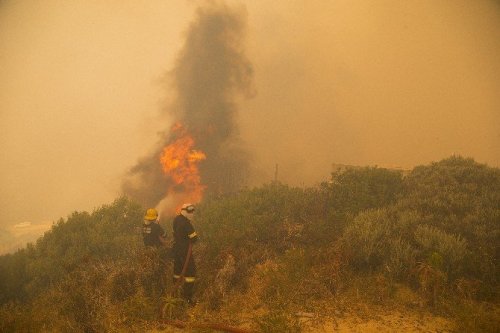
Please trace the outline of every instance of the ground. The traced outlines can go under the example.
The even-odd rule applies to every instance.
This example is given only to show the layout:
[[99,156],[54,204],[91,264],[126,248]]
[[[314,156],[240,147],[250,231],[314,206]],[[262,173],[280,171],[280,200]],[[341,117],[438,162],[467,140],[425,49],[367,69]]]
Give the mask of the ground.
[[[303,333],[327,333],[331,332],[348,333],[365,333],[386,332],[390,333],[403,332],[415,333],[419,332],[432,333],[439,333],[454,332],[455,325],[451,320],[424,312],[417,311],[413,312],[393,310],[373,309],[373,311],[364,311],[360,313],[351,312],[334,315],[323,316],[313,313],[297,313],[303,324]],[[151,332],[160,333],[166,333],[189,332],[189,329],[179,329],[166,325]],[[238,327],[242,329],[247,329],[251,332],[248,320]],[[200,332],[200,330],[191,330],[194,332]],[[219,332],[214,329],[213,332]],[[209,332],[205,330],[202,332]]]
[[415,332],[438,333],[453,332],[454,324],[445,318],[428,314],[404,313],[394,311],[376,315],[372,318],[362,318],[354,314],[336,318],[327,319],[324,324],[305,330],[306,333],[334,332],[345,333],[354,333],[361,332],[365,333],[384,332]]

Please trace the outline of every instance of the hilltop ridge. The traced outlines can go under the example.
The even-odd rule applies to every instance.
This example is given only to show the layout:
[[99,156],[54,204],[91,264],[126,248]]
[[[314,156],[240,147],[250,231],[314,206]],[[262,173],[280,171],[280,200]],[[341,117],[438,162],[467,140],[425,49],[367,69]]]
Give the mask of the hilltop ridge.
[[[5,331],[142,331],[159,329],[158,312],[163,307],[165,317],[193,322],[221,322],[262,332],[319,332],[335,325],[337,329],[353,330],[369,323],[390,329],[389,321],[398,326],[393,314],[430,322],[443,320],[439,329],[474,332],[495,332],[500,328],[498,247],[500,243],[500,170],[457,156],[415,168],[404,177],[401,171],[374,167],[348,168],[334,172],[330,182],[307,188],[290,187],[277,182],[229,194],[208,197],[198,206],[195,225],[201,241],[194,247],[198,261],[197,306],[189,311],[173,294],[160,295],[152,274],[158,262],[154,256],[145,258],[141,237],[136,228],[141,225],[145,209],[124,197],[91,212],[77,212],[53,225],[51,230],[36,242],[12,254],[0,256],[0,330]],[[170,219],[166,217],[160,222],[170,232]],[[416,332],[428,330],[430,326],[414,325]],[[148,280],[153,282],[152,291],[144,288]],[[309,319],[297,313],[312,314],[314,321]]]

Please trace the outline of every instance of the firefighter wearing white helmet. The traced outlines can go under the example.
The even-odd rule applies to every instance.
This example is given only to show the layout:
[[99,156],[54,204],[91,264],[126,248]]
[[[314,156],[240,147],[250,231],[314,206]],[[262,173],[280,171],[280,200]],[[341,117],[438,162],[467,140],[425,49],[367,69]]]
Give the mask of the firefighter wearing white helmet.
[[194,258],[192,252],[192,245],[197,241],[198,237],[192,223],[195,208],[193,204],[187,203],[182,205],[180,213],[173,219],[173,232],[174,242],[173,246],[174,262],[174,272],[173,277],[175,285],[183,283],[183,297],[189,304],[193,304],[193,300],[194,284],[196,276],[196,267]]

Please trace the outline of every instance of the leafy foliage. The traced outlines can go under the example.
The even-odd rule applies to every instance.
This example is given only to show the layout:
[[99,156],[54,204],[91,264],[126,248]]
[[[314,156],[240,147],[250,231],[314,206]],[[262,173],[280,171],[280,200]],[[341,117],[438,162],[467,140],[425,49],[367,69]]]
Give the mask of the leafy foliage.
[[[425,225],[419,225],[415,232],[415,240],[423,253],[427,253],[430,258],[437,255],[441,259],[437,260],[433,260],[435,266],[444,270],[450,274],[453,270],[457,271],[461,269],[463,261],[467,252],[467,244],[465,240],[459,236],[449,234],[434,227],[430,227]],[[442,266],[446,263],[446,267]]]
[[332,182],[324,185],[330,194],[328,200],[331,208],[335,209],[338,213],[355,215],[360,212],[370,209],[379,208],[386,206],[396,201],[403,188],[402,176],[401,172],[382,168],[372,167],[366,167],[362,168],[349,168],[343,171],[338,171],[332,174]]
[[3,323],[5,331],[68,331],[73,330],[89,332],[109,331],[111,327],[130,324],[153,318],[154,311],[144,289],[150,279],[153,270],[150,262],[143,260],[142,242],[135,231],[144,214],[143,208],[121,197],[110,205],[106,205],[96,210],[92,214],[75,212],[65,220],[61,219],[41,238],[34,244],[29,244],[27,248],[10,255],[0,257],[0,283],[2,309],[3,313],[13,313],[5,309],[15,309],[16,316],[7,315]]
[[[453,251],[460,251],[454,254],[463,257],[462,266],[463,272],[467,277],[479,279],[491,285],[497,285],[500,274],[499,268],[496,264],[500,250],[500,170],[477,163],[470,159],[454,156],[447,159],[425,166],[416,167],[405,181],[405,193],[401,200],[401,209],[412,209],[417,211],[424,217],[426,225],[435,227],[433,234],[441,232],[448,241],[441,239],[447,244],[465,242],[467,251],[461,250],[456,247]],[[449,271],[458,269],[453,262],[448,261],[458,259],[450,257],[451,253],[446,258]],[[462,241],[452,241],[450,237],[454,237]],[[457,269],[451,269],[454,265]]]
[[[313,188],[296,188],[276,183],[208,199],[198,206],[195,224],[200,240],[194,248],[198,269],[197,296],[204,310],[213,313],[256,311],[254,324],[264,332],[300,332],[302,326],[291,313],[314,308],[315,302],[329,302],[355,289],[379,302],[389,299],[398,285],[403,285],[435,309],[439,308],[458,318],[464,318],[464,327],[484,327],[484,331],[493,331],[493,326],[482,322],[492,318],[482,310],[477,316],[465,315],[465,310],[479,303],[478,309],[486,309],[499,301],[500,205],[500,170],[476,163],[472,160],[454,156],[439,162],[417,167],[404,177],[401,172],[378,168],[353,168],[332,174],[332,181]],[[144,209],[124,197],[91,213],[76,212],[54,224],[53,228],[35,243],[13,254],[0,256],[0,331],[143,331],[150,328],[161,311],[169,318],[182,317],[186,310],[183,302],[164,292],[173,286],[169,274],[171,266],[160,261],[161,253],[145,251],[136,229],[142,222]]]

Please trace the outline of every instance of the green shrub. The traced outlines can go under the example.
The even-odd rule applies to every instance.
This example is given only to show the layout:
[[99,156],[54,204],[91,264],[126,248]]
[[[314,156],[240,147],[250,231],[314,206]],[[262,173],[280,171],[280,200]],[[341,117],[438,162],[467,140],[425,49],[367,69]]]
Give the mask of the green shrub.
[[[427,301],[429,305],[434,306],[438,305],[438,300],[443,294],[447,280],[446,274],[439,269],[434,263],[425,262],[421,262],[417,264],[416,273],[419,285],[419,289],[421,293]],[[436,258],[439,258],[440,255],[434,256],[432,261],[436,261]]]
[[420,250],[428,261],[437,254],[438,254],[441,259],[439,264],[436,260],[433,260],[434,267],[445,270],[444,271],[448,274],[455,276],[462,270],[463,261],[467,253],[467,242],[460,236],[448,234],[434,227],[425,225],[419,225],[415,232],[415,240],[420,247]]
[[[210,198],[199,205],[195,224],[200,240],[195,247],[198,269],[197,298],[203,302],[203,310],[216,312],[230,308],[226,302],[252,296],[253,303],[240,311],[254,311],[253,305],[268,312],[256,318],[256,325],[264,332],[299,332],[301,324],[291,314],[295,308],[313,306],[316,301],[330,300],[342,292],[358,291],[374,302],[389,301],[395,285],[407,283],[436,309],[456,292],[466,302],[487,300],[498,303],[500,224],[500,174],[498,169],[478,164],[468,159],[454,157],[430,165],[416,168],[404,179],[399,172],[375,168],[350,169],[334,175],[331,183],[308,189],[290,187],[276,183]],[[143,331],[150,328],[163,304],[168,317],[175,317],[183,312],[175,297],[161,301],[165,289],[171,286],[170,273],[160,266],[158,252],[147,253],[135,229],[141,225],[144,210],[123,197],[90,213],[77,212],[59,221],[38,241],[11,255],[0,256],[0,331]],[[466,303],[454,313],[458,318],[472,312],[464,321],[464,329],[471,330],[474,325],[486,331],[498,324],[487,325],[487,302],[480,305],[477,311]]]
[[350,253],[350,257],[355,268],[365,270],[373,270],[378,268],[383,262],[388,253],[387,242],[391,233],[391,222],[386,211],[382,210],[373,210],[361,213],[356,217],[352,223],[347,226],[343,236],[343,244],[345,244],[345,251]]
[[379,208],[389,205],[395,202],[403,189],[402,176],[401,172],[375,167],[365,167],[361,168],[350,168],[332,174],[332,182],[322,185],[328,194],[328,204],[330,208],[344,214],[348,214],[355,215],[365,210]]
[[411,246],[409,242],[399,237],[394,239],[390,238],[388,246],[389,251],[388,256],[385,261],[385,265],[386,273],[391,279],[400,280],[407,280],[408,278],[410,268],[414,267],[416,262],[416,252],[415,247]]

